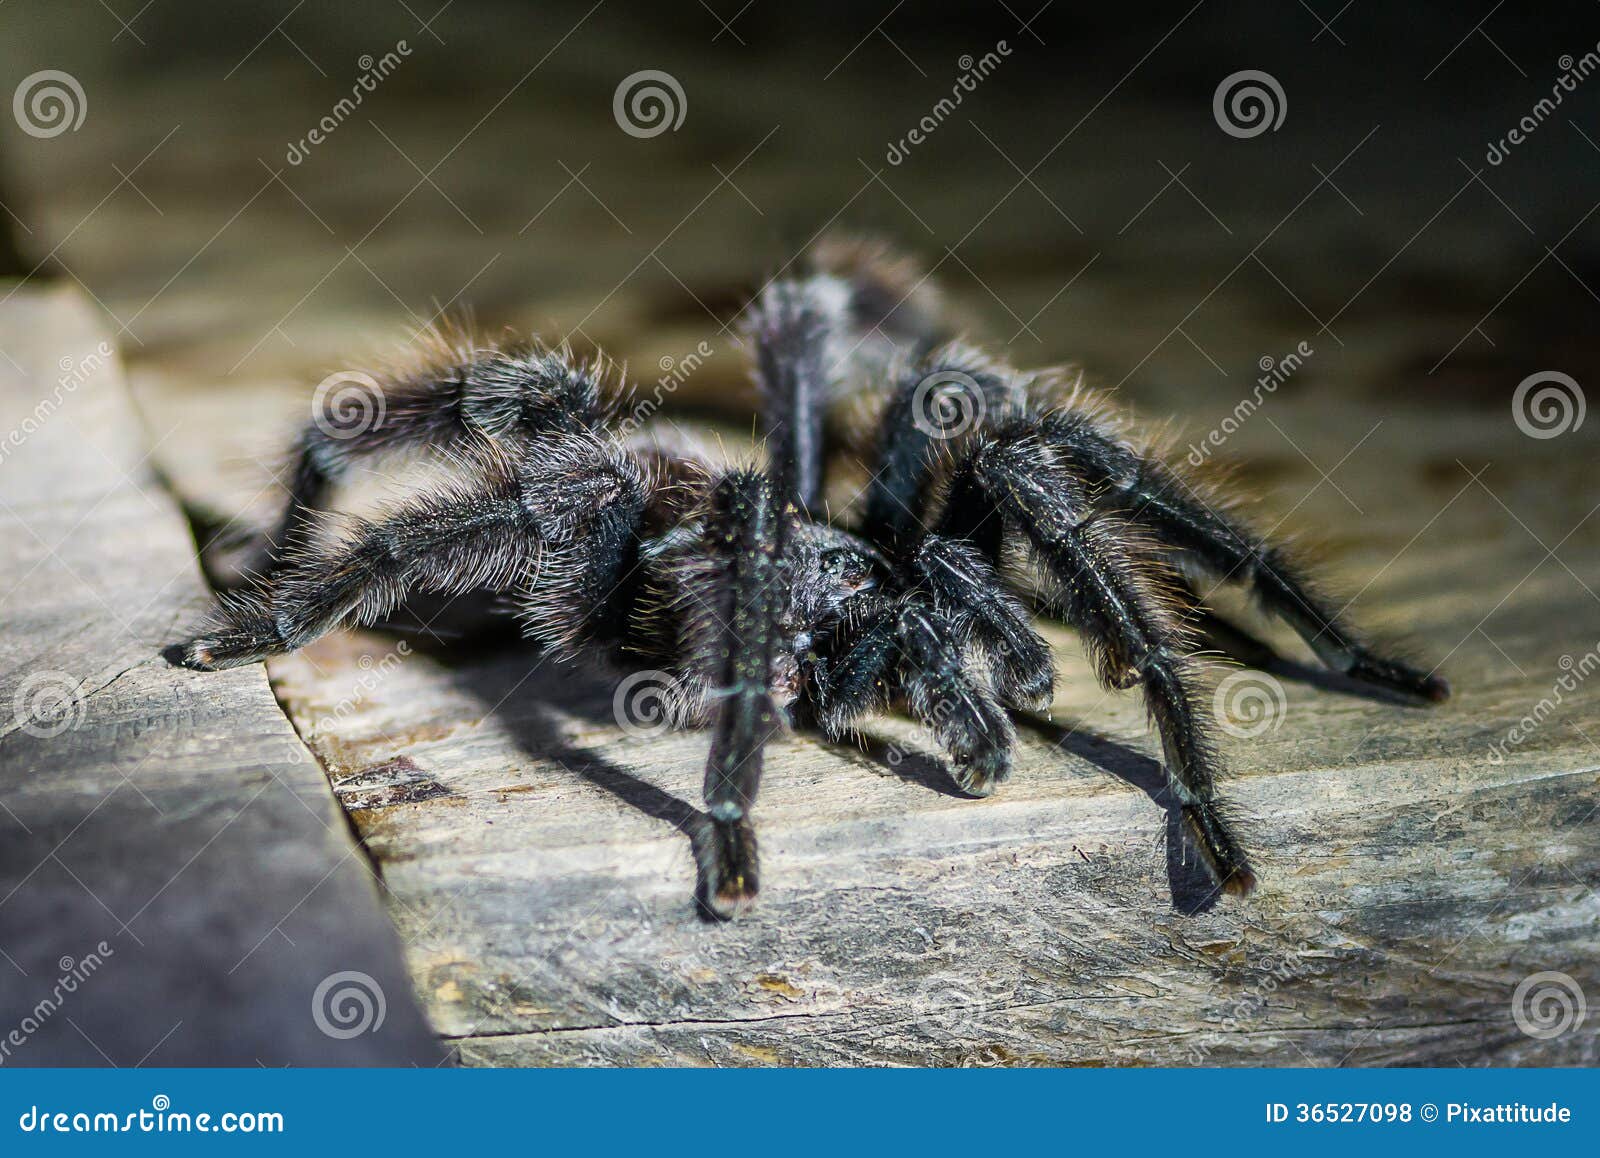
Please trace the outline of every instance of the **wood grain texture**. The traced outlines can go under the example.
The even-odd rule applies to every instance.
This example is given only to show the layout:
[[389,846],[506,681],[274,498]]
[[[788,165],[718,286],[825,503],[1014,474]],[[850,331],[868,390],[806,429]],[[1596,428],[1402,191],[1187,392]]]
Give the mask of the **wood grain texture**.
[[[283,716],[257,668],[208,679],[169,666],[158,653],[206,604],[183,516],[155,476],[106,331],[78,292],[60,290],[13,292],[0,310],[0,431],[6,432],[0,506],[0,619],[0,926],[0,1033],[6,1062],[26,1064],[436,1064],[444,1054],[418,1010],[368,868],[313,761]],[[332,1035],[351,1024],[330,1004],[314,1015],[314,996],[326,977],[350,971],[386,1013],[370,1034]]]

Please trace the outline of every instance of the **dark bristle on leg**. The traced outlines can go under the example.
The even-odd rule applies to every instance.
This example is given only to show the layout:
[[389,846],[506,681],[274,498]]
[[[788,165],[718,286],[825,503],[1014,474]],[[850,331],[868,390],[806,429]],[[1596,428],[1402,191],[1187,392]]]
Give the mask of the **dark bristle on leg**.
[[1021,709],[1038,709],[1048,704],[1053,695],[1054,667],[1050,647],[1034,629],[1024,606],[1004,585],[998,573],[974,547],[936,535],[926,536],[913,558],[912,565],[934,597],[941,612],[956,626],[959,637],[970,637],[989,659],[993,691],[1006,706]]
[[887,678],[898,655],[896,636],[896,613],[893,601],[873,596],[865,609],[853,619],[837,624],[822,648],[829,658],[814,665],[810,675],[817,717],[826,736],[839,739],[854,718],[886,706],[888,698]]
[[198,671],[216,671],[256,662],[282,649],[282,640],[266,600],[258,594],[235,593],[222,596],[211,624],[196,637],[183,644],[175,644],[163,653],[169,661]]
[[1451,686],[1442,676],[1425,673],[1401,662],[1382,658],[1360,649],[1354,655],[1345,673],[1353,678],[1384,687],[1432,703],[1443,703],[1451,697]]
[[711,916],[727,920],[753,906],[759,886],[756,840],[748,814],[759,789],[765,746],[780,724],[770,685],[780,620],[788,596],[782,558],[788,542],[788,522],[771,481],[757,472],[738,472],[723,477],[712,490],[707,539],[721,569],[707,612],[712,618],[711,646],[716,649],[718,682],[712,693],[717,703],[704,790],[711,821],[711,847],[702,863],[713,875],[702,883],[702,902]]
[[534,345],[477,345],[460,336],[441,331],[430,334],[422,360],[380,376],[347,372],[327,378],[314,403],[318,411],[293,445],[288,501],[277,525],[256,547],[244,572],[268,579],[291,558],[308,550],[318,514],[338,487],[361,462],[395,452],[456,452],[479,441],[510,442],[599,430],[605,417],[600,394],[600,367],[575,363],[561,352]]

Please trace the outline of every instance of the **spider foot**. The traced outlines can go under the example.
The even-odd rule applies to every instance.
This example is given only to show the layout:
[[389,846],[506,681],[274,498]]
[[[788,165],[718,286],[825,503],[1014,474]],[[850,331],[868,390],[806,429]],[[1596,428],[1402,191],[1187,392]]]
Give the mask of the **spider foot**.
[[1187,804],[1182,809],[1182,817],[1192,841],[1208,871],[1224,893],[1241,897],[1250,894],[1256,887],[1257,879],[1244,854],[1211,803]]
[[255,598],[237,595],[224,595],[221,617],[204,632],[186,641],[169,647],[162,653],[170,663],[201,671],[216,671],[253,663],[284,650],[281,636],[264,602]]
[[981,798],[990,796],[1009,778],[1011,770],[1011,760],[1009,752],[1001,749],[978,754],[969,759],[956,762],[952,765],[952,775],[958,787],[968,795]]
[[1392,692],[1412,701],[1426,703],[1440,703],[1450,698],[1451,690],[1447,681],[1442,677],[1424,672],[1399,661],[1387,659],[1367,653],[1359,653],[1345,671],[1349,677]]
[[758,854],[755,831],[747,817],[734,820],[712,820],[708,839],[700,846],[700,904],[704,914],[715,920],[724,921],[746,914],[754,908],[759,889]]

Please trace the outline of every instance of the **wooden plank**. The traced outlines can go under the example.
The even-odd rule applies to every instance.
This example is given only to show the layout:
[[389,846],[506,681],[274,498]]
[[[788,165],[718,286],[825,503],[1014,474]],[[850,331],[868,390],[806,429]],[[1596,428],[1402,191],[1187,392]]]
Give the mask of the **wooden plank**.
[[12,292],[0,312],[1,543],[0,581],[0,959],[0,1059],[20,1064],[436,1064],[444,1055],[414,1000],[368,865],[328,793],[326,780],[281,714],[259,669],[205,678],[169,666],[158,653],[207,603],[183,518],[153,472],[106,330],[75,291]]
[[[1270,481],[1265,526],[1294,509],[1291,527],[1340,528],[1328,565],[1374,630],[1411,637],[1456,682],[1457,698],[1437,711],[1405,709],[1350,696],[1302,661],[1275,670],[1283,710],[1260,736],[1225,738],[1229,797],[1244,810],[1265,881],[1259,896],[1196,914],[1159,805],[1157,750],[1136,697],[1103,694],[1068,637],[1052,723],[1024,729],[1018,773],[992,800],[959,799],[929,744],[906,720],[872,720],[864,753],[793,735],[771,752],[759,808],[767,886],[757,915],[728,927],[703,924],[690,902],[704,734],[630,738],[613,717],[614,683],[518,650],[430,649],[376,631],[339,635],[268,665],[279,697],[320,758],[382,870],[424,1006],[469,1064],[1311,1064],[1595,1063],[1600,1048],[1594,1023],[1546,1041],[1521,1032],[1511,1009],[1519,981],[1555,969],[1597,992],[1600,765],[1600,703],[1575,697],[1496,764],[1485,756],[1585,650],[1600,645],[1600,616],[1573,576],[1600,572],[1600,535],[1581,523],[1553,562],[1532,534],[1486,534],[1501,495],[1510,503],[1565,474],[1533,439],[1499,438],[1483,488],[1462,468],[1441,472],[1464,432],[1445,424],[1430,441],[1396,419],[1362,448],[1387,470],[1339,477],[1341,495],[1266,430],[1252,436],[1254,472]],[[1275,403],[1274,417],[1319,461],[1335,461],[1371,425],[1369,411]],[[1552,528],[1582,519],[1577,499],[1545,505]],[[1268,631],[1286,656],[1303,654],[1289,637]]]

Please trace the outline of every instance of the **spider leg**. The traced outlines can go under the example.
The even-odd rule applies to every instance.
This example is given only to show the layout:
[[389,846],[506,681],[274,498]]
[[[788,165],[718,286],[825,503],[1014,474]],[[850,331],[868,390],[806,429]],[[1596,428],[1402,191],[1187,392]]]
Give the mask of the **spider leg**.
[[[359,520],[350,539],[328,550],[309,551],[285,563],[270,586],[232,595],[219,603],[217,623],[179,648],[179,662],[204,671],[232,667],[301,648],[338,627],[373,623],[389,613],[414,589],[449,595],[476,589],[505,590],[529,580],[603,598],[605,584],[591,563],[617,557],[644,505],[643,487],[626,462],[595,443],[541,452],[542,472],[533,472],[491,451],[462,466],[462,478],[436,493],[408,501],[378,521]],[[543,576],[533,572],[547,546],[583,543],[580,557],[562,555],[562,566]],[[595,599],[564,601],[567,620],[592,616]]]
[[[1015,707],[1036,707],[1048,701],[1053,681],[1053,664],[1048,646],[1033,629],[1026,608],[1004,587],[995,564],[1000,550],[997,537],[982,538],[981,519],[953,523],[956,535],[931,534],[925,519],[948,437],[989,413],[1000,415],[1019,401],[1008,380],[993,372],[987,360],[973,350],[953,343],[902,369],[880,419],[875,473],[867,485],[861,532],[868,540],[884,546],[907,573],[911,585],[927,590],[962,642],[975,642],[990,659],[995,690],[1003,701]],[[985,516],[993,512],[978,489],[947,502],[945,508],[981,509]],[[994,552],[989,558],[981,545],[960,541],[968,529]],[[1001,519],[988,519],[995,536],[1002,529]]]
[[997,571],[979,550],[966,543],[938,535],[927,535],[917,547],[910,564],[946,618],[957,627],[957,636],[973,640],[989,659],[994,690],[1004,704],[1020,709],[1040,708],[1049,702],[1053,688],[1054,664],[1050,646],[1033,628],[1027,609],[1005,585]]
[[711,692],[716,704],[704,789],[711,825],[711,838],[701,851],[702,904],[711,915],[724,920],[750,909],[759,890],[758,849],[749,811],[758,792],[766,743],[780,726],[771,690],[772,670],[779,643],[780,621],[786,600],[786,580],[782,561],[787,544],[789,520],[771,482],[759,473],[744,471],[723,476],[713,487],[705,537],[719,566],[701,607],[709,621],[700,634],[717,657],[718,685]]
[[902,655],[900,681],[912,712],[926,725],[953,759],[955,779],[962,790],[976,796],[987,796],[1010,775],[1016,734],[1008,716],[985,687],[968,676],[964,655],[948,621],[927,602],[914,596],[903,603],[897,621],[898,644]]
[[597,431],[604,420],[599,368],[573,362],[565,352],[534,347],[507,349],[473,347],[467,340],[436,336],[430,356],[418,367],[381,376],[351,374],[329,380],[333,388],[316,400],[317,412],[294,443],[287,504],[274,530],[257,546],[248,569],[269,576],[285,558],[306,549],[319,510],[325,507],[334,488],[362,461],[382,454],[428,447],[448,452],[482,439],[500,440]]
[[756,339],[756,376],[763,402],[763,414],[774,478],[781,493],[793,497],[805,511],[814,510],[821,497],[824,462],[824,423],[830,379],[827,362],[830,335],[837,322],[839,308],[821,280],[777,282],[768,288],[752,313],[749,327]]
[[1142,684],[1146,701],[1163,743],[1168,785],[1209,871],[1226,892],[1245,895],[1256,882],[1246,857],[1217,812],[1215,800],[1216,755],[1193,691],[1197,676],[1166,572],[1140,545],[1132,527],[1092,505],[1087,488],[1060,464],[1044,441],[1021,422],[985,441],[972,455],[977,477],[994,506],[1027,537],[1041,563],[1057,582],[1062,613],[1089,641],[1102,680],[1115,688]]
[[873,475],[866,488],[861,533],[871,541],[902,553],[928,531],[925,519],[946,442],[990,415],[997,420],[1020,401],[1009,379],[995,371],[993,364],[972,348],[954,342],[900,367],[878,423]]
[[832,637],[813,664],[809,677],[817,720],[825,735],[832,739],[840,738],[854,718],[888,705],[898,650],[894,600],[876,596],[865,596],[847,619],[836,624]]
[[1057,419],[1045,423],[1049,441],[1063,451],[1073,465],[1103,486],[1100,502],[1124,511],[1212,577],[1248,584],[1262,604],[1292,626],[1326,665],[1353,678],[1417,701],[1439,702],[1449,697],[1449,685],[1443,678],[1374,652],[1360,639],[1328,601],[1314,593],[1288,556],[1203,500],[1173,472],[1149,457],[1141,456],[1097,430],[1085,419]]
[[1264,670],[1281,662],[1281,658],[1271,646],[1243,627],[1206,606],[1190,580],[1179,574],[1174,576],[1174,588],[1181,602],[1184,617],[1201,646],[1221,654],[1243,665]]
[[947,483],[943,509],[935,526],[935,533],[945,538],[961,542],[976,550],[991,567],[998,570],[1002,563],[1005,523],[987,495],[969,455],[957,463]]
[[887,705],[895,694],[903,695],[909,708],[951,758],[957,785],[972,795],[987,796],[1010,774],[1015,735],[1009,718],[987,689],[968,675],[958,631],[924,591],[913,590],[895,598],[872,597],[870,606],[837,626],[829,657],[812,672],[818,718],[825,734],[837,739],[858,716]]
[[747,328],[756,338],[755,375],[761,394],[772,471],[782,494],[792,494],[806,511],[814,510],[821,498],[828,450],[829,406],[843,393],[875,390],[893,362],[931,350],[943,333],[937,296],[916,266],[877,245],[831,240],[818,245],[811,254],[812,275],[771,282],[750,312]]

